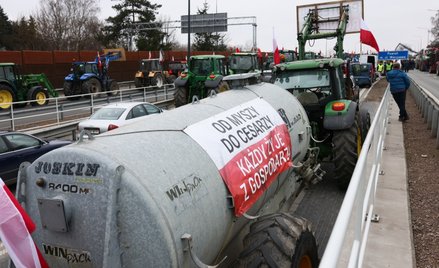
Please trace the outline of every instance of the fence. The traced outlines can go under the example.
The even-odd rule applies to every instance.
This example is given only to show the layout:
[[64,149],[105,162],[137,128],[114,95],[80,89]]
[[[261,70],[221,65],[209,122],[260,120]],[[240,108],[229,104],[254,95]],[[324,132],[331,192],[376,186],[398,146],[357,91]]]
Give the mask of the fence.
[[410,86],[409,90],[413,95],[416,101],[418,108],[422,115],[424,119],[424,123],[427,123],[427,129],[431,131],[431,136],[436,138],[436,148],[439,149],[439,99],[434,96],[422,87],[412,80],[411,86]]
[[[97,55],[97,51],[0,51],[0,62],[11,62],[20,65],[23,74],[40,73],[44,73],[49,79],[55,87],[59,88],[63,86],[64,79],[70,71],[71,65],[73,61],[93,61]],[[134,79],[135,74],[139,67],[139,62],[141,59],[154,58],[159,58],[159,51],[138,51],[134,52],[125,52],[125,61],[112,61],[109,68],[109,75],[117,81],[129,81]],[[187,51],[164,51],[164,59],[167,63],[173,59],[178,60],[184,60],[187,54]],[[192,55],[212,54],[212,51],[193,51]],[[231,52],[225,51],[223,52],[214,52],[217,54],[228,56]]]
[[350,183],[326,248],[319,267],[329,268],[344,267],[361,267],[362,262],[364,255],[370,225],[374,218],[374,205],[377,182],[380,170],[380,165],[388,121],[388,106],[390,93],[388,88],[387,88],[367,135]]

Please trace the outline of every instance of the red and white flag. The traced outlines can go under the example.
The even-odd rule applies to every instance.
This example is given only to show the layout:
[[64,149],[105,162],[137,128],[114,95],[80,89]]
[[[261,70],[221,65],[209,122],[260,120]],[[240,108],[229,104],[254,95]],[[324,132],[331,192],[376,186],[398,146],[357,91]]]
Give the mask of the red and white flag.
[[273,35],[273,58],[274,64],[279,64],[280,62],[280,55],[277,43],[275,38]]
[[149,51],[148,57],[149,55],[148,59],[151,59],[152,55],[151,56],[151,51]]
[[35,244],[30,234],[35,230],[35,225],[31,219],[27,214],[1,179],[0,180],[0,238],[4,245],[11,259],[16,267],[37,268],[43,267],[44,268],[48,266]]
[[360,42],[367,45],[371,46],[373,48],[378,52],[379,52],[379,47],[374,36],[365,23],[364,20],[361,20],[360,38]]

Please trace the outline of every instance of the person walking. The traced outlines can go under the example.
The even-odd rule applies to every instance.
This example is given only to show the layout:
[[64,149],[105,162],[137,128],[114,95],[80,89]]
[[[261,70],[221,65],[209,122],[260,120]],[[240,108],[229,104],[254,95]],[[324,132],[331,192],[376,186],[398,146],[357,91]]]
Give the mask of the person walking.
[[406,93],[410,85],[410,81],[408,75],[404,72],[400,70],[400,63],[395,62],[391,71],[387,72],[386,78],[390,85],[390,91],[393,97],[399,108],[399,121],[403,122],[409,119],[409,117],[406,111],[405,106]]

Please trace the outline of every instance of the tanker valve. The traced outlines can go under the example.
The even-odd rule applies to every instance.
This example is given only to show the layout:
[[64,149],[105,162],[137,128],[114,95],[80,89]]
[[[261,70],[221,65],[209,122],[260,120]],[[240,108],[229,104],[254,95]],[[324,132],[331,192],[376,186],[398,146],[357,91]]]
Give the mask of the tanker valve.
[[185,250],[189,250],[191,258],[197,266],[197,267],[202,268],[214,268],[219,267],[219,265],[228,257],[226,256],[217,264],[212,266],[210,265],[204,264],[196,255],[194,251],[193,253],[193,245],[192,238],[191,234],[189,234],[185,233],[181,238],[182,240],[186,240],[187,242],[188,248],[185,248]]

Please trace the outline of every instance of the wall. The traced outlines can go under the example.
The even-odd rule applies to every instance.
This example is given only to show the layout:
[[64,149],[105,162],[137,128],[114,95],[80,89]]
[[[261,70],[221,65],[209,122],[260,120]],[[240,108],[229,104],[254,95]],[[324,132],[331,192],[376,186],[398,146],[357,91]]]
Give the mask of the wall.
[[[56,88],[60,88],[63,86],[64,78],[70,71],[72,61],[93,61],[97,55],[97,51],[30,51],[25,51],[0,51],[0,62],[11,62],[19,65],[23,74],[39,73],[43,73],[47,75],[49,79]],[[110,63],[109,72],[112,78],[119,82],[124,81],[132,81],[137,70],[141,59],[149,58],[149,54],[153,58],[159,58],[159,51],[138,51],[134,52],[125,52],[126,61],[114,61]],[[173,59],[178,60],[184,60],[187,54],[187,51],[164,51],[164,57],[165,61],[169,61]],[[200,51],[193,51],[192,55],[212,54],[212,52]],[[215,54],[228,56],[230,52],[216,52]]]

